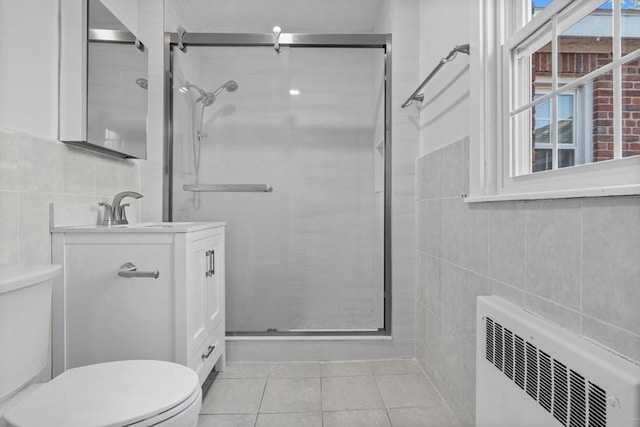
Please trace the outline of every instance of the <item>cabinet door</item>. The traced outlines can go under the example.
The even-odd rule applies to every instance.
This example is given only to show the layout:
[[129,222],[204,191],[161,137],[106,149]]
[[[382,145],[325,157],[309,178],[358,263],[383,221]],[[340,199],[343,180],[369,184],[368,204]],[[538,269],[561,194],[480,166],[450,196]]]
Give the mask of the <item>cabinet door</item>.
[[207,337],[208,317],[207,312],[208,288],[210,264],[210,255],[211,237],[192,242],[189,246],[189,264],[186,288],[187,306],[187,352],[190,357],[203,343]]
[[212,237],[209,241],[210,260],[211,264],[207,287],[207,307],[208,327],[212,332],[216,326],[221,322],[224,316],[224,269],[225,265],[224,252],[224,240],[222,235],[217,235]]
[[[106,244],[70,244],[66,246],[65,294],[66,304],[66,365],[64,369],[104,362],[129,359],[140,359],[173,360],[174,349],[171,340],[175,327],[172,315],[174,303],[173,247],[167,244]],[[160,270],[159,278],[127,278],[118,276],[119,267],[128,262],[134,263],[140,271]]]

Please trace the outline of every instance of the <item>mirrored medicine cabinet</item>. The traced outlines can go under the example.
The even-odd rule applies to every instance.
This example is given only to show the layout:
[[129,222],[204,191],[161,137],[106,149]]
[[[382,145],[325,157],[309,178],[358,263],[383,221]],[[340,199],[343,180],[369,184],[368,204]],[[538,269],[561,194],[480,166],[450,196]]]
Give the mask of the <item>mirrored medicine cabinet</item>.
[[65,0],[60,2],[61,12],[60,51],[60,78],[59,139],[68,144],[122,158],[146,159],[148,48],[99,0]]

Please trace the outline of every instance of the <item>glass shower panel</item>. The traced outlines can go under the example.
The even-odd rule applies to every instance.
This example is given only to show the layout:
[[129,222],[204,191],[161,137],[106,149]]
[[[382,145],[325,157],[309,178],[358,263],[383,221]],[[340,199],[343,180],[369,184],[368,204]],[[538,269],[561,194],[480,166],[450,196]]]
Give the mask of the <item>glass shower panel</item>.
[[[383,182],[384,88],[384,53],[383,49],[282,47],[280,54],[267,47],[189,47],[186,53],[173,49],[173,113],[174,147],[173,220],[177,221],[227,221],[226,292],[227,332],[240,333],[376,330],[384,326]],[[269,184],[273,192],[193,192],[183,190],[183,184]],[[202,107],[207,92],[215,96],[211,105]],[[228,91],[225,82],[237,81],[238,90]]]

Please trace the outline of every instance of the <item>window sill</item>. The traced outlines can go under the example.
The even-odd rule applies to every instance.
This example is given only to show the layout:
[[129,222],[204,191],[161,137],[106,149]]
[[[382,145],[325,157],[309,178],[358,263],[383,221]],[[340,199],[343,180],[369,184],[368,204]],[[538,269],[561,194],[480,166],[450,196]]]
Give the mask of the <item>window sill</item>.
[[562,190],[524,193],[515,193],[492,195],[470,195],[464,199],[466,203],[476,203],[498,201],[536,200],[596,197],[629,196],[640,195],[640,185],[626,185],[621,186],[593,188]]

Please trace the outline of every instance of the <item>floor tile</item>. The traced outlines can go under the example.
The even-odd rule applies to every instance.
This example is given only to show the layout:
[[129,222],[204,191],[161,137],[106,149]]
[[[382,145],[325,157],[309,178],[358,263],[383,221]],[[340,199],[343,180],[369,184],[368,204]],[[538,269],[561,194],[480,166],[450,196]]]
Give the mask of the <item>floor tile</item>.
[[267,382],[264,395],[260,409],[260,413],[276,413],[299,412],[318,412],[322,410],[322,404],[320,382],[320,378],[289,378],[285,379],[269,378]]
[[266,379],[232,379],[216,378],[204,399],[202,405],[201,414],[238,414],[257,413],[259,408],[262,397],[265,387]]
[[340,377],[322,378],[322,407],[323,411],[334,411],[383,408],[383,402],[377,388],[375,380],[373,376],[357,376],[355,377]]
[[423,372],[416,360],[412,359],[403,360],[397,359],[399,360],[388,360],[370,361],[369,364],[374,375],[411,374],[423,374]]
[[297,413],[275,414],[259,414],[258,417],[256,427],[322,427],[322,415],[321,411],[316,413]]
[[255,414],[246,414],[242,415],[199,415],[198,427],[254,427],[256,418]]
[[238,363],[227,363],[224,370],[218,374],[218,378],[234,378],[238,379],[263,378],[267,378],[269,375],[271,363],[246,363],[240,362]]
[[437,394],[435,389],[425,375],[384,375],[375,377],[381,395],[386,408],[419,407],[433,406],[441,403],[440,397]]
[[388,409],[387,411],[393,427],[458,427],[459,425],[454,417],[446,407],[442,404],[437,406],[422,408],[400,408]]
[[375,409],[371,410],[340,411],[332,412],[323,412],[323,427],[391,427],[386,411],[383,409]]
[[364,361],[351,361],[347,362],[321,362],[321,377],[327,377],[352,376],[368,375],[372,375],[368,362]]
[[286,362],[284,363],[273,363],[271,366],[270,378],[302,378],[307,377],[316,378],[320,377],[320,362]]

